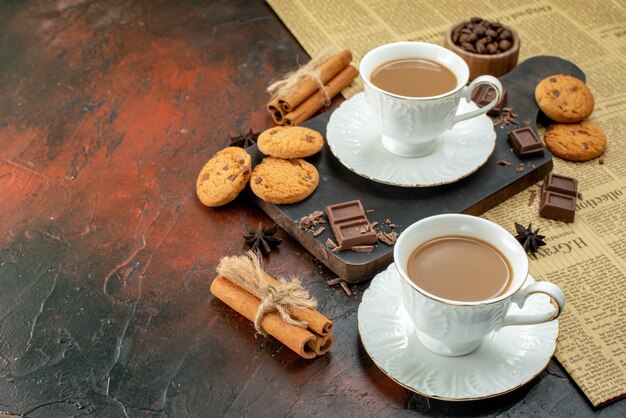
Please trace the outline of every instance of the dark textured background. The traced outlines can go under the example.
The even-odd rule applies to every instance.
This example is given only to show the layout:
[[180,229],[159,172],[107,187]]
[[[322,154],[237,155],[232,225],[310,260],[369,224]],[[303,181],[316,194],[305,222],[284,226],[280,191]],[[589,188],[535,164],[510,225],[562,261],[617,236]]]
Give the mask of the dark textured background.
[[367,283],[352,287],[355,293],[350,299],[341,290],[324,285],[330,275],[283,232],[284,244],[266,260],[271,274],[300,274],[325,313],[335,321],[336,344],[329,355],[307,362],[273,341],[256,336],[252,326],[208,293],[218,258],[242,251],[242,225],[270,221],[245,196],[222,209],[206,209],[195,199],[194,184],[199,167],[228,141],[228,134],[267,128],[265,85],[308,58],[266,4],[259,1],[7,1],[0,2],[0,411],[36,417],[77,416],[318,416],[413,415],[412,410],[438,415],[573,416],[625,416],[626,401],[622,400],[596,412],[555,362],[538,379],[510,394],[481,402],[453,403],[429,400],[400,388],[374,366],[359,343],[356,327],[356,309]]

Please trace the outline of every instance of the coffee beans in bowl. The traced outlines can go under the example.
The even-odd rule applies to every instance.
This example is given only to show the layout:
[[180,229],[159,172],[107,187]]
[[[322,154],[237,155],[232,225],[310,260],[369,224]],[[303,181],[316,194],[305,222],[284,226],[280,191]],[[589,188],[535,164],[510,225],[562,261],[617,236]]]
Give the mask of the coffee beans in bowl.
[[458,23],[449,28],[445,33],[444,46],[461,56],[466,62],[470,69],[470,79],[486,74],[498,77],[510,71],[517,63],[520,45],[520,39],[515,31],[499,22],[492,21],[478,17],[472,17],[471,19]]

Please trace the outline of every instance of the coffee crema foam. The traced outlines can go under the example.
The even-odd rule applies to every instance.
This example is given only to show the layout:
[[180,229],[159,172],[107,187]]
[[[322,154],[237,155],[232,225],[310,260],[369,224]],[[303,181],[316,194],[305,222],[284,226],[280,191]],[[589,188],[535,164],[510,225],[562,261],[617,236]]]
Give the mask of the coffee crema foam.
[[370,79],[373,84],[384,91],[394,94],[409,97],[417,97],[415,98],[437,96],[453,90],[457,84],[457,79],[454,73],[445,66],[434,61],[421,58],[404,58],[386,62],[377,67],[372,73]]
[[502,253],[491,245],[483,241],[471,237],[450,235],[433,239],[419,246],[413,251],[408,260],[407,271],[409,277],[418,287],[435,296],[450,300],[464,302],[473,302],[491,299],[503,295],[509,289],[513,275],[510,263]]

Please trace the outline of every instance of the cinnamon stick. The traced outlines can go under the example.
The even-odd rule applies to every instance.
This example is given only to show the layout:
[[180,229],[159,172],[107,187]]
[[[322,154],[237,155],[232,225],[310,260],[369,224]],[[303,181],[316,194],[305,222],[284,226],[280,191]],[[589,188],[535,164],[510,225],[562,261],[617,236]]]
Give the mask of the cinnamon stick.
[[[319,91],[317,91],[284,117],[283,121],[286,126],[295,126],[307,120],[325,105],[325,100],[323,94]],[[342,90],[351,84],[358,74],[356,68],[352,66],[348,66],[324,86],[328,94],[331,98],[338,94]]]
[[[263,318],[261,323],[264,330],[293,351],[305,359],[311,359],[316,357],[316,346],[320,353],[328,342],[320,341],[325,337],[317,337],[308,330],[286,323],[276,313],[267,313]],[[216,297],[249,320],[254,321],[261,300],[224,277],[218,275],[211,285],[211,291]]]
[[[323,63],[319,67],[319,74],[322,84],[326,84],[349,65],[352,60],[352,53],[348,50],[344,50],[331,56]],[[279,99],[279,103],[285,114],[290,112],[303,102],[314,93],[319,90],[319,86],[310,78],[304,78],[294,93],[290,95]]]
[[317,337],[317,338],[313,347],[314,350],[317,355],[323,355],[329,351],[332,346],[334,342],[334,338],[332,334],[327,334],[329,335],[323,336]]
[[[325,336],[331,333],[333,326],[333,322],[318,311],[313,309],[294,308],[289,311],[295,319],[307,322],[309,329],[321,336]],[[266,273],[266,278],[269,283],[277,286],[280,283],[275,279]]]
[[275,122],[276,124],[281,125],[283,124],[283,119],[286,112],[283,111],[279,103],[277,98],[275,98],[269,102],[267,107],[270,114],[272,118]]

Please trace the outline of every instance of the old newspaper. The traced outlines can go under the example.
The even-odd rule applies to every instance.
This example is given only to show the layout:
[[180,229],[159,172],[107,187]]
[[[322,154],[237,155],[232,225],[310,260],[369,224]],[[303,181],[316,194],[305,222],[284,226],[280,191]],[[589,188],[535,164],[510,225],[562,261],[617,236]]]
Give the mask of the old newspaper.
[[[310,55],[333,45],[352,49],[356,65],[364,53],[376,46],[393,41],[412,40],[442,44],[444,31],[450,24],[475,15],[514,26],[522,40],[520,61],[536,55],[552,55],[561,57],[578,65],[587,74],[587,82],[597,101],[591,119],[604,130],[608,139],[608,148],[602,158],[583,163],[573,163],[554,158],[554,172],[578,178],[580,191],[575,222],[570,224],[542,219],[538,214],[538,198],[531,203],[530,195],[539,191],[537,184],[483,215],[513,232],[513,221],[531,223],[547,236],[547,244],[531,262],[531,273],[534,277],[554,282],[563,288],[567,297],[566,309],[560,320],[560,335],[555,356],[596,407],[626,394],[626,151],[626,5],[622,0],[591,0],[587,1],[549,0],[527,1],[513,8],[512,3],[496,0],[471,2],[411,0],[394,1],[368,0],[335,1],[331,0],[269,0],[270,5]],[[348,98],[363,88],[358,81],[343,93]]]

